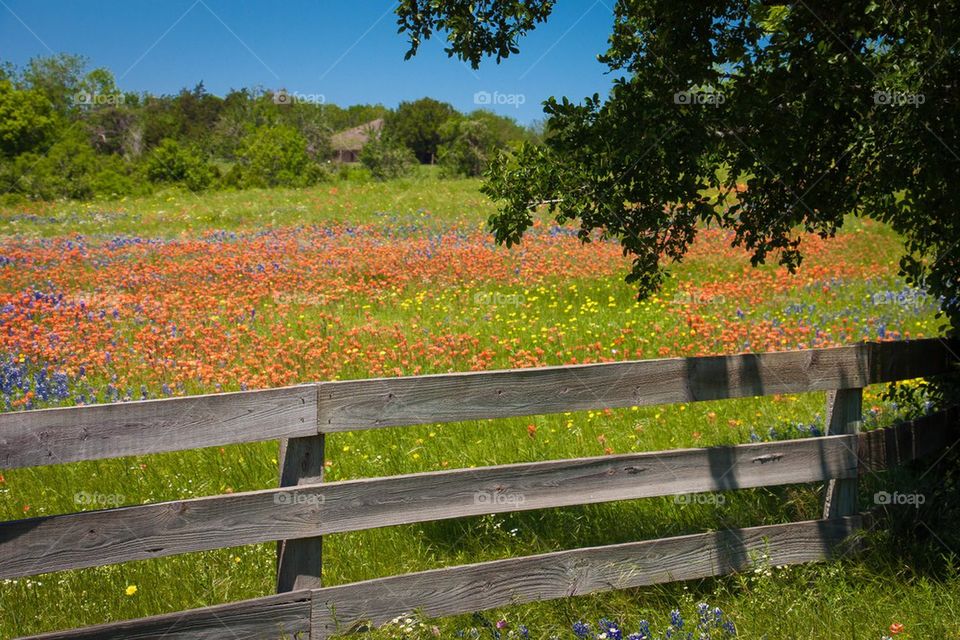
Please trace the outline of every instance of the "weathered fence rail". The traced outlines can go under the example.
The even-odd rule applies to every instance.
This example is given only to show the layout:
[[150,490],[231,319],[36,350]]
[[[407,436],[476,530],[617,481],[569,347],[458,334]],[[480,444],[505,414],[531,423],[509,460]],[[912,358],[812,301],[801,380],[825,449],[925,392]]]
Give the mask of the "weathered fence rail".
[[[660,360],[322,383],[271,390],[0,414],[0,470],[281,438],[280,486],[274,489],[0,522],[0,579],[278,540],[278,595],[196,610],[37,636],[45,638],[324,638],[360,620],[377,624],[416,609],[431,615],[448,615],[517,603],[724,574],[744,569],[760,551],[778,565],[822,560],[845,546],[861,524],[856,502],[858,472],[886,468],[947,449],[960,438],[954,411],[891,428],[859,433],[863,387],[871,384],[944,374],[957,366],[953,346],[937,339],[790,352]],[[803,392],[828,391],[828,436],[797,440],[505,465],[326,483],[322,481],[324,434],[384,427]],[[322,587],[322,536],[327,534],[501,512],[548,508],[659,496],[814,482],[827,483],[822,520],[704,533],[501,560],[328,587]],[[492,499],[504,493],[522,493],[524,501]]]

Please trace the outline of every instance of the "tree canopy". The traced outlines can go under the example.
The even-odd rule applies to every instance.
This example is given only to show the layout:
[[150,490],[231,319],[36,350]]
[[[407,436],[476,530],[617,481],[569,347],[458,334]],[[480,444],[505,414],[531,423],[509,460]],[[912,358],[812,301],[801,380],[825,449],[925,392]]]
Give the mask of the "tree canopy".
[[[575,221],[585,242],[597,232],[619,241],[634,263],[629,278],[645,296],[662,284],[665,261],[681,260],[704,223],[728,227],[757,264],[772,258],[794,270],[803,259],[802,230],[832,236],[850,213],[890,223],[905,238],[906,252],[900,266],[910,282],[939,295],[955,329],[960,327],[957,277],[960,264],[960,221],[952,188],[960,183],[960,112],[958,105],[960,3],[953,1],[812,0],[791,4],[743,0],[616,0],[609,49],[599,57],[616,79],[608,96],[547,100],[545,141],[500,156],[492,165],[485,188],[502,205],[489,222],[499,243],[518,243],[542,206],[560,223]],[[411,55],[434,32],[444,31],[449,53],[475,65],[488,55],[499,60],[519,51],[521,37],[550,16],[552,0],[490,0],[478,3],[406,0],[398,9],[400,30],[409,34]]]
[[[222,97],[209,93],[202,81],[170,95],[122,92],[108,68],[89,69],[85,57],[58,54],[31,59],[22,69],[0,60],[0,202],[17,202],[23,199],[90,198],[146,194],[157,188],[186,188],[194,191],[225,188],[302,187],[333,178],[388,179],[411,173],[418,162],[434,163],[442,146],[444,150],[443,175],[480,175],[495,151],[539,136],[508,117],[481,110],[463,115],[450,105],[428,98],[402,103],[396,111],[378,103],[341,106],[327,102],[322,95],[264,89],[260,87],[233,89]],[[363,158],[369,173],[349,171],[338,163],[332,142],[335,134],[368,125],[379,118],[387,121],[385,142],[375,140]],[[470,128],[453,126],[467,118],[474,126]]]
[[456,111],[450,104],[425,97],[411,102],[401,102],[396,110],[385,117],[384,134],[400,142],[412,150],[421,163],[434,163],[442,139],[440,129],[448,120],[457,115]]

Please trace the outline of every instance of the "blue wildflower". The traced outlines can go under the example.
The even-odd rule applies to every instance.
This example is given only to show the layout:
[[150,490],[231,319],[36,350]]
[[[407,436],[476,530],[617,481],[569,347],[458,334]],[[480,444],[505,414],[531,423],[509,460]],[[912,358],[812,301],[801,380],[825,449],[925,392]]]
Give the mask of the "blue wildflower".
[[573,625],[573,631],[575,635],[579,638],[584,639],[590,635],[591,631],[589,624],[585,623],[581,621],[579,621]]
[[671,619],[671,624],[678,629],[682,629],[684,625],[684,621],[681,614],[679,610],[676,609],[672,610],[670,615]]
[[622,632],[619,627],[615,622],[605,618],[604,618],[599,621],[599,626],[602,631],[606,633],[607,637],[611,640],[621,640],[622,636]]

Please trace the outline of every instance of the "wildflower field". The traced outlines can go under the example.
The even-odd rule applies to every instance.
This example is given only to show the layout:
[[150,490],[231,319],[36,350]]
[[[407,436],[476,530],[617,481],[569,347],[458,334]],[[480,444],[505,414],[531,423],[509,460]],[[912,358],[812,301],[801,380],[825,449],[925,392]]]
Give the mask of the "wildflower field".
[[[657,296],[639,303],[623,277],[630,264],[613,241],[578,242],[575,230],[541,221],[518,248],[495,247],[484,225],[493,208],[474,180],[441,180],[426,174],[390,183],[334,182],[303,190],[248,191],[201,196],[172,191],[141,200],[27,205],[0,210],[0,411],[273,387],[309,381],[817,347],[938,335],[937,301],[897,278],[900,241],[890,229],[852,218],[837,238],[804,237],[805,261],[795,276],[776,266],[753,267],[724,230],[703,229],[693,251]],[[886,521],[866,534],[866,553],[818,565],[778,569],[757,558],[754,571],[736,576],[523,606],[428,623],[399,621],[375,633],[390,636],[587,637],[697,633],[754,638],[955,638],[960,633],[959,596],[951,528],[937,526],[937,509],[891,506]],[[402,428],[328,436],[326,479],[338,480],[464,467],[819,435],[823,429],[824,394],[812,394]],[[821,494],[816,486],[786,486],[687,499],[660,498],[395,527],[324,537],[324,583],[329,585],[424,569],[563,549],[819,517]],[[273,592],[275,547],[259,545],[0,582],[0,638],[204,606]],[[4,472],[0,477],[0,520],[274,487],[277,481],[276,442]],[[901,409],[878,387],[866,390],[867,428],[891,423]],[[864,491],[903,485],[904,478],[867,477]],[[936,474],[916,473],[916,486],[937,485]],[[897,526],[917,534],[893,539]],[[679,629],[671,612],[689,621]]]

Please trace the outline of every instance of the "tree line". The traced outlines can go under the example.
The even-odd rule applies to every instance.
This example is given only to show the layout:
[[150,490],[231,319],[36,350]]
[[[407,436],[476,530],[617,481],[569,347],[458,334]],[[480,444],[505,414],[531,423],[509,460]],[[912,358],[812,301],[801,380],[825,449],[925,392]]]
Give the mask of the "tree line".
[[232,90],[222,97],[209,93],[201,82],[172,96],[122,91],[108,68],[89,68],[83,56],[62,54],[33,58],[21,69],[8,62],[0,63],[0,192],[4,201],[95,198],[147,194],[161,187],[173,185],[195,190],[309,185],[352,172],[335,162],[331,139],[337,132],[383,119],[383,129],[364,148],[359,159],[374,178],[401,177],[419,163],[439,164],[444,176],[480,176],[497,150],[540,138],[534,129],[521,126],[513,120],[481,109],[464,115],[448,104],[428,98],[402,103],[394,110],[377,103],[344,107],[324,102],[323,97],[255,87]]

